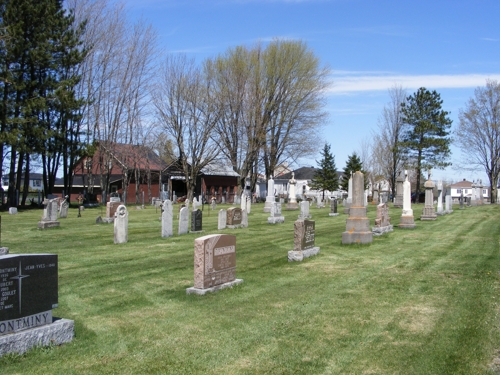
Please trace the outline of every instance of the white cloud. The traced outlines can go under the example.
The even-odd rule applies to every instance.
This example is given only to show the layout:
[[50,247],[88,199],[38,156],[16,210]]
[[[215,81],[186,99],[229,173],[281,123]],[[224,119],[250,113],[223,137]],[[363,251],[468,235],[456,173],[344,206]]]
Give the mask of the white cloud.
[[444,88],[464,88],[484,86],[487,79],[491,79],[500,81],[500,74],[475,74],[453,75],[360,75],[352,74],[349,72],[345,72],[341,75],[333,75],[333,86],[328,90],[329,93],[336,94],[354,92],[377,91],[388,90],[396,84],[408,89],[417,89],[421,87],[425,87],[429,89]]

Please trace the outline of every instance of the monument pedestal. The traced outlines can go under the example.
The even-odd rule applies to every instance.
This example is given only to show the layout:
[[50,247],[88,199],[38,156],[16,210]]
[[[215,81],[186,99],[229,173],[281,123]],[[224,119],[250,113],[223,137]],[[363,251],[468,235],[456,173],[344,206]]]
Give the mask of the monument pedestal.
[[366,216],[366,207],[351,207],[349,210],[350,217],[346,220],[346,231],[342,233],[342,244],[351,244],[358,243],[362,244],[371,243],[373,239],[373,235],[370,229],[370,225],[369,220]]
[[338,213],[329,213],[330,218],[331,217],[333,216],[337,216],[340,214]]
[[288,260],[289,262],[294,261],[301,261],[305,258],[307,258],[316,255],[320,252],[320,248],[318,247],[314,247],[312,248],[299,251],[292,250],[288,252]]
[[11,353],[21,354],[36,346],[43,346],[60,345],[66,343],[71,342],[74,336],[74,321],[72,320],[54,318],[51,324],[44,325],[29,329],[8,334],[0,337],[0,356]]
[[389,226],[377,227],[372,227],[372,232],[374,236],[379,236],[384,234],[385,233],[393,231],[393,225],[387,225]]
[[267,222],[268,220],[268,224],[284,223],[285,222],[285,218],[282,216],[276,216],[274,217],[268,217]]
[[60,226],[60,222],[56,221],[39,221],[38,224],[38,228],[41,229],[51,228],[55,227],[59,227]]
[[299,206],[297,202],[289,202],[286,206],[286,210],[298,210],[299,208]]
[[230,288],[243,282],[243,279],[236,279],[232,281],[222,284],[217,285],[212,287],[203,289],[192,287],[186,289],[186,294],[189,294],[204,295],[208,293],[216,292],[216,291],[228,288]]
[[416,224],[414,223],[414,219],[413,215],[410,216],[406,215],[402,215],[400,219],[400,224],[399,222],[398,228],[405,229],[412,229],[416,228]]
[[437,215],[433,206],[429,206],[431,207],[424,207],[423,212],[420,218],[420,220],[436,220],[437,216]]

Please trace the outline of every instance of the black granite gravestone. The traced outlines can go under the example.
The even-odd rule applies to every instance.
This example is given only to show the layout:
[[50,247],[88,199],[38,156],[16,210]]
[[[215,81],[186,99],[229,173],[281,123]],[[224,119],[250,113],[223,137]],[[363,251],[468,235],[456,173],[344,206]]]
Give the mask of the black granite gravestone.
[[16,255],[12,254],[0,257],[0,335],[40,325],[52,323],[51,310],[58,306],[58,256],[54,254],[32,254]]
[[302,249],[309,249],[314,247],[315,241],[315,221],[305,220],[304,221],[304,235],[302,239]]
[[197,209],[192,212],[191,229],[192,232],[197,232],[202,231],[202,212],[198,209]]

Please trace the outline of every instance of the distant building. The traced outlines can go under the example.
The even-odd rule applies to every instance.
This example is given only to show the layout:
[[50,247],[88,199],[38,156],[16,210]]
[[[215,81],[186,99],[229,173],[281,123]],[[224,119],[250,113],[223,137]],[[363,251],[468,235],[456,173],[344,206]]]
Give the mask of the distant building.
[[[463,180],[454,184],[450,185],[450,194],[453,200],[456,201],[461,197],[462,193],[464,197],[473,197],[473,182],[468,181],[464,178]],[[482,191],[484,199],[489,199],[490,193],[490,186],[483,186]]]
[[[32,191],[42,191],[43,189],[43,175],[39,173],[30,173],[29,176],[29,189]],[[2,175],[2,187],[4,191],[8,190],[9,181],[9,177],[8,175],[4,175],[3,177]],[[24,174],[21,179],[21,186],[25,185],[24,184]]]

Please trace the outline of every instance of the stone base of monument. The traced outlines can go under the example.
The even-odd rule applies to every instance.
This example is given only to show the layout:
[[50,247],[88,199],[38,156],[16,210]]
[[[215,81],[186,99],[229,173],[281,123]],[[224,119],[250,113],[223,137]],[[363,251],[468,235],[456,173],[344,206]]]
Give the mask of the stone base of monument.
[[299,208],[299,206],[297,202],[293,202],[295,203],[288,203],[286,206],[286,210],[298,210]]
[[9,254],[9,248],[7,247],[0,247],[0,256]]
[[186,289],[186,294],[191,294],[204,295],[208,293],[216,292],[216,291],[228,288],[230,288],[243,282],[243,279],[235,279],[233,281],[218,285],[209,288],[203,289],[192,287]]
[[393,231],[393,225],[387,225],[389,226],[379,227],[372,227],[372,232],[374,236],[379,236],[384,234],[385,233]]
[[202,231],[189,231],[189,233],[197,234],[205,232],[201,230]]
[[401,216],[399,226],[398,224],[398,228],[405,229],[412,229],[416,228],[416,224],[414,223],[414,219],[413,215],[411,216]]
[[433,214],[435,215],[421,215],[420,220],[427,221],[436,220],[437,218],[437,214]]
[[242,227],[244,226],[241,224],[237,224],[239,225],[226,225],[226,228],[231,229],[243,228]]
[[292,250],[288,252],[288,260],[289,262],[296,261],[301,261],[305,258],[306,258],[317,255],[320,251],[320,247],[314,247],[309,249],[298,251]]
[[373,239],[373,235],[372,231],[364,232],[347,231],[342,233],[342,244],[365,244],[372,243]]
[[60,222],[58,221],[39,221],[38,224],[38,228],[41,229],[51,228],[55,227],[59,227],[60,226]]
[[329,213],[329,216],[337,216],[340,214],[338,213]]
[[96,220],[96,224],[99,224],[103,223],[105,224],[114,223],[114,217],[106,217],[102,218],[101,216],[98,216]]
[[280,216],[276,217],[269,217],[267,218],[268,224],[284,223],[285,222],[285,218],[283,216]]
[[350,204],[346,204],[346,206],[344,206],[344,210],[343,213],[345,214],[349,214],[350,208]]
[[272,204],[273,206],[274,204],[274,200],[272,201],[267,201],[267,198],[265,204],[263,211],[263,212],[268,213],[272,212],[271,211]]
[[448,213],[445,211],[437,211],[436,214],[438,216],[442,216]]
[[1,336],[0,337],[0,356],[11,353],[21,354],[32,348],[39,346],[45,346],[60,345],[66,343],[71,342],[74,336],[74,320],[53,318],[53,323]]
[[449,214],[453,213],[453,210],[445,210],[444,212],[445,214]]

